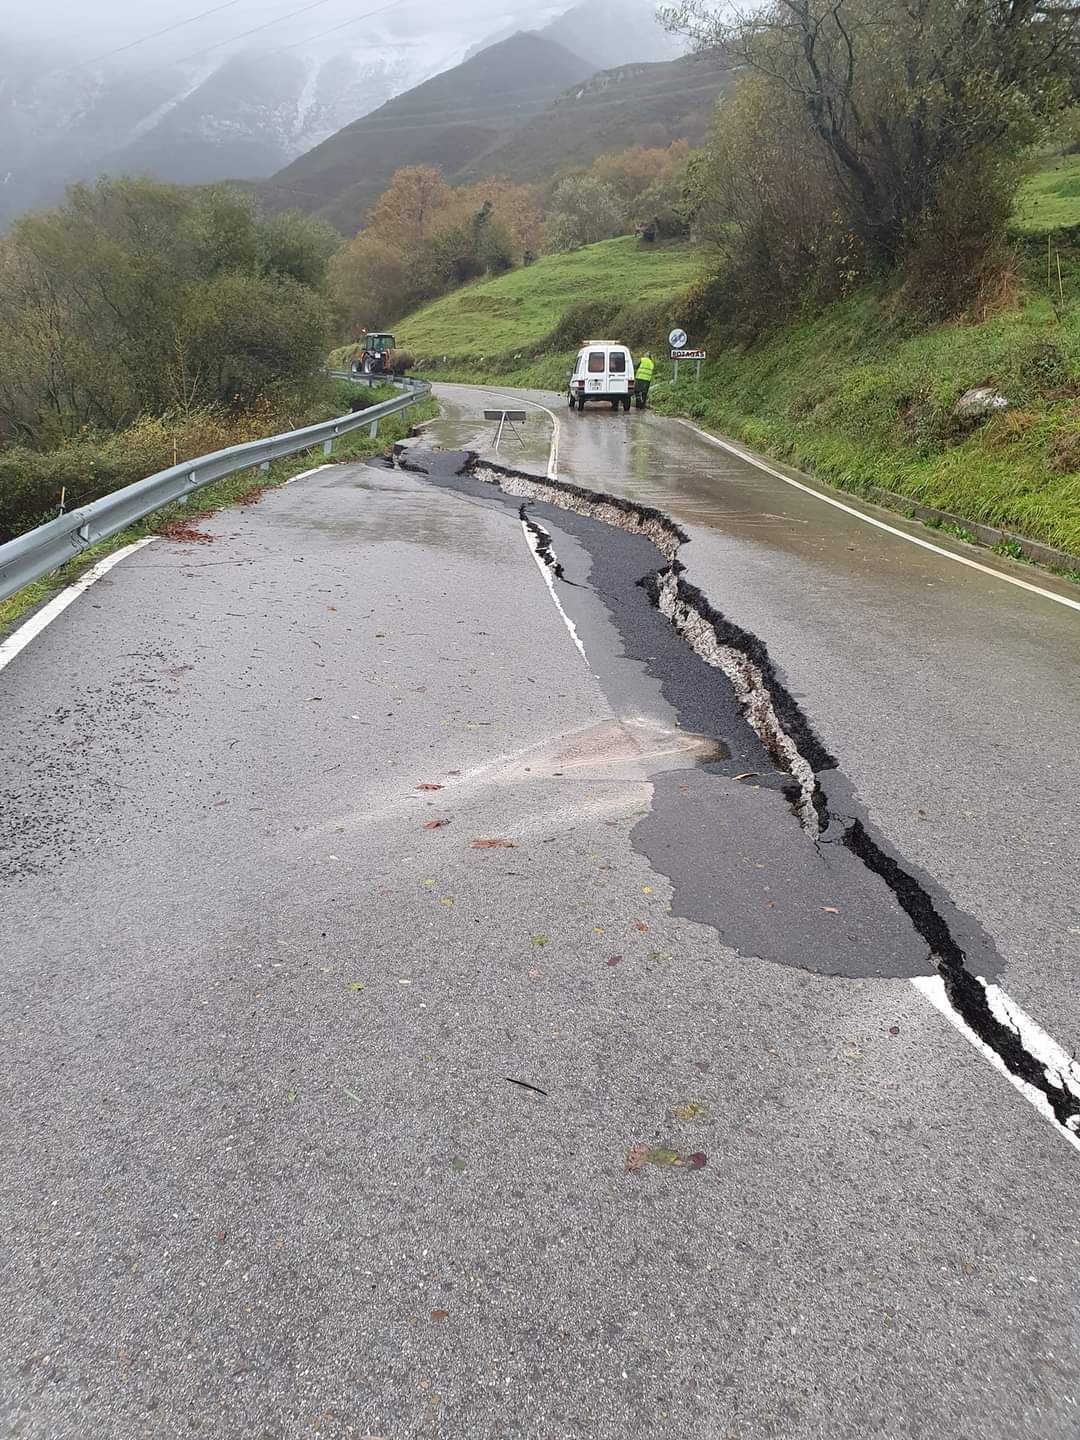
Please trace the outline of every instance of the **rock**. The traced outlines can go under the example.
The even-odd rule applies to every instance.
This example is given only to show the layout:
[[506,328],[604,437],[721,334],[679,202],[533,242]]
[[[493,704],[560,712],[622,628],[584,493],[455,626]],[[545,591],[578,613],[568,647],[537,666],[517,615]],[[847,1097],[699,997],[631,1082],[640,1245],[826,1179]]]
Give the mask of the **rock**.
[[953,412],[955,417],[961,419],[981,419],[1008,408],[1010,402],[988,385],[969,389],[957,401]]

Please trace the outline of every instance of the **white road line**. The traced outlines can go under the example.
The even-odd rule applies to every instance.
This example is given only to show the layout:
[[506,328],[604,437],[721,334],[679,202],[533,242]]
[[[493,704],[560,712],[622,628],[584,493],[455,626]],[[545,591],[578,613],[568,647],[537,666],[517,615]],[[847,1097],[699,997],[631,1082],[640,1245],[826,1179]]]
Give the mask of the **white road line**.
[[940,556],[1080,612],[1080,602],[953,552],[926,540],[912,535],[795,479],[788,476],[739,447],[710,434],[691,422],[680,418],[678,422],[696,433],[707,442],[725,450],[756,468],[789,485],[868,524]]
[[280,488],[284,488],[300,480],[307,479],[324,471],[338,468],[337,463],[322,465],[294,476],[285,481]]
[[[988,984],[979,977],[979,983],[984,986],[991,1009],[997,1019],[1015,1032],[1029,1054],[1044,1066],[1049,1080],[1067,1093],[1080,1098],[1080,1069],[1075,1060],[1032,1019],[999,986]],[[1011,1072],[1001,1057],[972,1030],[948,999],[943,979],[939,976],[912,978],[911,983],[995,1069],[999,1071],[1014,1087],[1075,1149],[1080,1150],[1080,1135],[1058,1122],[1045,1096],[1038,1090]]]
[[143,538],[105,557],[89,569],[75,582],[39,609],[11,635],[0,644],[0,670],[4,669],[28,644],[86,590],[122,560],[154,541],[157,537],[152,536]]
[[588,665],[588,658],[575,626],[563,607],[556,592],[550,568],[544,561],[539,551],[535,536],[526,521],[522,520],[521,524],[526,541],[549,590],[552,599],[586,665]]

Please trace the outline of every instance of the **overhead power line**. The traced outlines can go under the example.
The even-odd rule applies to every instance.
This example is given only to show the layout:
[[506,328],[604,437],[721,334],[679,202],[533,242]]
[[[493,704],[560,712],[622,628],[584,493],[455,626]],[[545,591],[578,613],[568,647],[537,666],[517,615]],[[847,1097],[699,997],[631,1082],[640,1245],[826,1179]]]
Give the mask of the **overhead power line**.
[[126,52],[142,44],[169,34],[177,30],[242,3],[242,0],[224,0],[224,2],[200,13],[175,22],[166,27],[139,37],[129,42],[102,53],[79,63],[86,66],[94,65],[112,57]]

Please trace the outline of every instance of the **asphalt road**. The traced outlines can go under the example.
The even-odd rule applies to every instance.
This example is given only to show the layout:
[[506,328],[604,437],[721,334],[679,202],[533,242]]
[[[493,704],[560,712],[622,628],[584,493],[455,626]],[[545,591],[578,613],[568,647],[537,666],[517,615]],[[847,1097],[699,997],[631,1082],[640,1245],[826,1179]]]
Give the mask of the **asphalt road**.
[[[6,1323],[0,1343],[0,1434],[23,1437],[465,1437],[469,1440],[656,1437],[1066,1437],[1078,1433],[1077,1152],[909,983],[931,967],[910,919],[887,884],[803,832],[789,784],[747,724],[727,682],[670,630],[641,585],[661,562],[647,539],[535,500],[525,513],[550,539],[566,579],[541,573],[512,498],[443,457],[412,455],[421,473],[338,466],[203,523],[211,543],[157,542],[116,566],[0,672],[3,763],[0,1183]],[[687,526],[686,572],[727,616],[760,638],[882,844],[904,860],[984,965],[1063,1043],[1078,1031],[1068,968],[1076,843],[1066,824],[1076,757],[1052,722],[1067,711],[1076,621],[983,578],[978,597],[940,561],[895,549],[744,473],[668,422],[589,411],[562,431],[560,474],[652,503]],[[450,391],[438,440],[462,444],[487,397]],[[526,464],[543,473],[548,437],[539,418],[527,428]],[[1014,764],[1007,790],[985,756],[991,733]],[[992,666],[973,651],[945,689],[952,658],[984,637]],[[997,727],[986,695],[1010,702]]]

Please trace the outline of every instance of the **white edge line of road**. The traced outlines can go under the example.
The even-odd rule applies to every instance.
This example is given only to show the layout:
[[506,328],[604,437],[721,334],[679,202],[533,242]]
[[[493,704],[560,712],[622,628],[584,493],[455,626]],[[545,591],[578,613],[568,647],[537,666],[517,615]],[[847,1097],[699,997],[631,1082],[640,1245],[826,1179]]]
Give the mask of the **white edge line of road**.
[[142,538],[108,555],[91,567],[77,580],[40,608],[5,640],[0,645],[0,670],[4,669],[24,648],[86,590],[123,560],[154,541],[156,536]]
[[279,488],[285,488],[290,485],[304,479],[309,478],[325,471],[338,468],[336,463],[324,464],[291,477],[282,484]]
[[586,665],[588,666],[588,658],[575,626],[559,600],[550,571],[540,554],[533,534],[525,520],[520,521],[528,547],[543,577],[553,601]]
[[[0,644],[0,670],[4,669],[24,648],[86,590],[121,561],[159,538],[151,535],[143,538],[105,557],[88,570],[76,581],[35,612],[29,619]],[[338,468],[333,464],[320,466],[289,478],[280,488],[330,469]]]
[[[1080,1073],[1074,1060],[999,987],[987,983],[979,977],[996,1018],[1016,1032],[1027,1051],[1045,1066],[1049,1078],[1069,1094],[1080,1095]],[[1076,1150],[1080,1151],[1080,1136],[1057,1120],[1045,1096],[1039,1091],[1011,1072],[1001,1057],[970,1028],[948,999],[943,979],[939,976],[913,978],[910,982],[949,1022]]]
[[876,528],[940,556],[1080,612],[1080,602],[951,551],[893,526],[785,474],[741,448],[715,436],[689,421],[680,418],[679,423],[696,433],[707,442],[725,450],[738,458],[777,479]]

